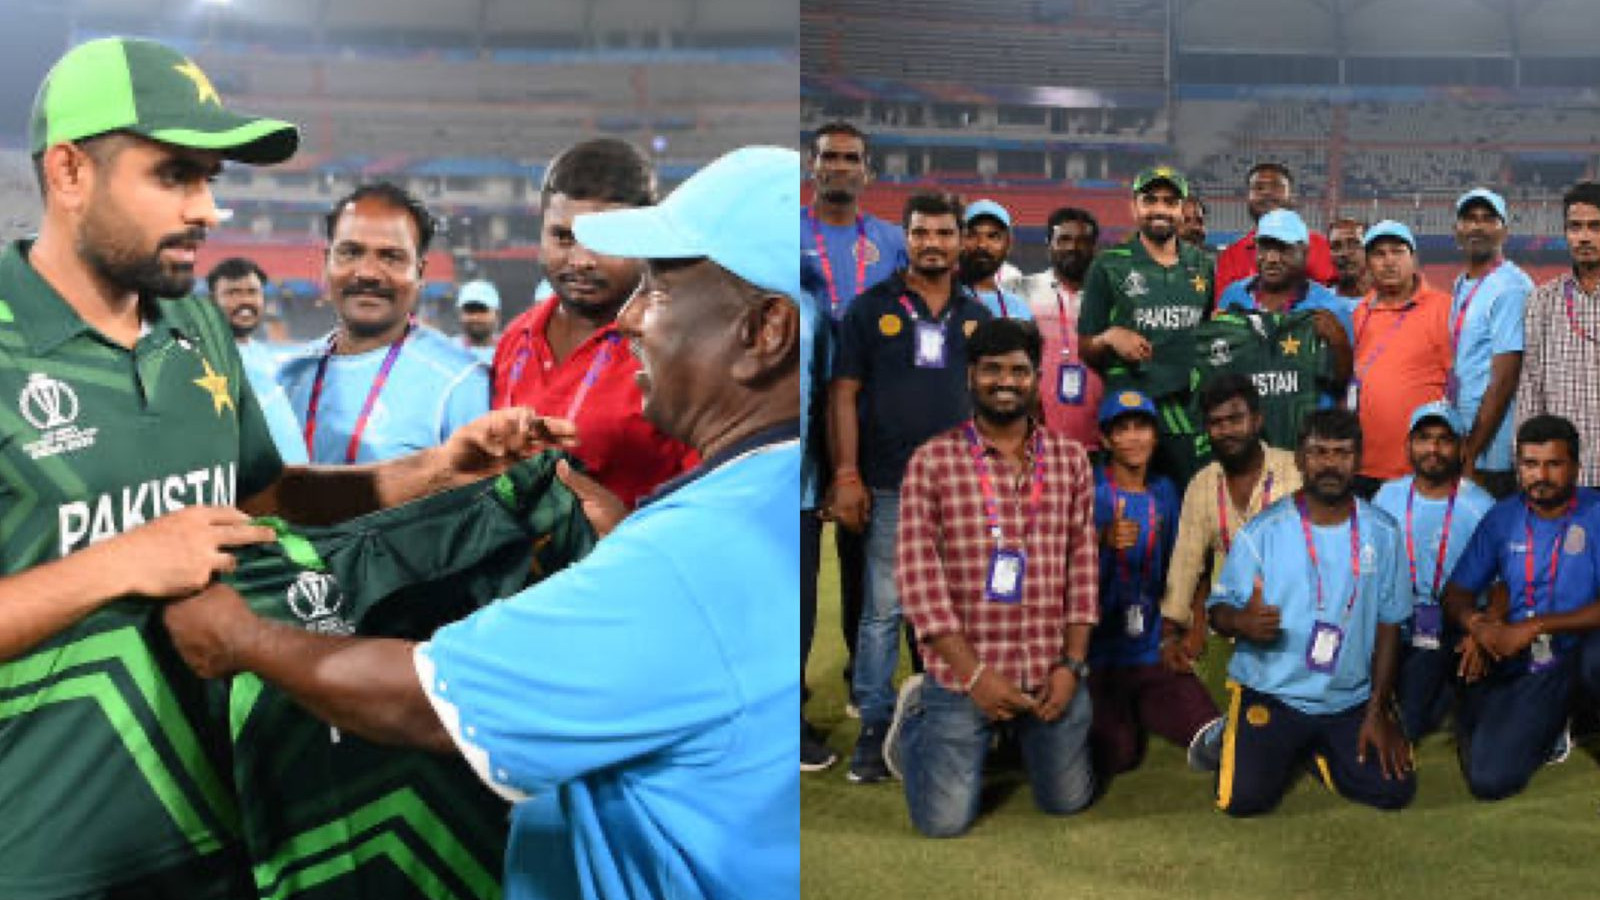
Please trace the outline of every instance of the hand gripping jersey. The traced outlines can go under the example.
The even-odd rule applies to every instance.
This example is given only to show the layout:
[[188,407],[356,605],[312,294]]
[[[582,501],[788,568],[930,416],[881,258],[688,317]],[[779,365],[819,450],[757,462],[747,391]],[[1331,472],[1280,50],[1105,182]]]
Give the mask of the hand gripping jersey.
[[[1284,313],[1230,311],[1219,314],[1197,327],[1193,333],[1195,358],[1191,386],[1196,395],[1207,380],[1222,372],[1236,372],[1249,378],[1259,390],[1264,421],[1263,439],[1271,446],[1292,451],[1296,447],[1300,422],[1306,414],[1318,407],[1321,394],[1328,389],[1334,363],[1326,342],[1316,335],[1312,311]],[[1205,421],[1196,399],[1193,417],[1196,422]]]
[[[458,756],[377,745],[331,729],[275,688],[248,674],[233,679],[225,699],[244,837],[261,898],[484,900],[498,897],[510,810]],[[324,528],[297,528],[272,519],[280,540],[239,552],[239,569],[229,579],[259,615],[319,632],[425,639],[436,629],[576,561],[592,548],[595,538],[573,495],[554,476],[557,454],[548,453],[519,464],[500,477]]]

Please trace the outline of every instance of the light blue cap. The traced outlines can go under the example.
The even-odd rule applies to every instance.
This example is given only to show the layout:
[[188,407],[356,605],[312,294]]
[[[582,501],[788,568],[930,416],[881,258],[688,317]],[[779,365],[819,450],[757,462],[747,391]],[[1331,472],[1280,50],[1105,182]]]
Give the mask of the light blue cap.
[[970,224],[977,218],[983,216],[989,216],[998,220],[1009,230],[1012,226],[1012,220],[1010,214],[1002,205],[995,201],[987,199],[982,199],[973,202],[965,207],[963,220],[964,224]]
[[801,159],[796,150],[766,146],[750,146],[731,151],[700,169],[657,206],[585,214],[575,217],[573,228],[577,240],[593,252],[613,256],[647,259],[684,259],[706,257],[751,284],[798,300],[800,294],[799,233],[793,222],[800,205]]
[[1452,404],[1441,399],[1420,405],[1412,414],[1408,431],[1413,431],[1426,420],[1438,419],[1459,437],[1463,437],[1469,432],[1460,413]]
[[1274,240],[1287,244],[1309,244],[1309,231],[1304,221],[1296,212],[1286,209],[1277,209],[1264,214],[1258,222],[1256,232],[1257,239],[1265,238]]
[[1155,406],[1149,397],[1143,392],[1131,389],[1108,393],[1101,404],[1098,413],[1098,424],[1103,427],[1120,416],[1132,413],[1146,414],[1152,418],[1159,418]]
[[1504,223],[1508,221],[1507,208],[1503,197],[1497,193],[1486,188],[1475,188],[1463,194],[1457,199],[1455,207],[1458,218],[1469,203],[1482,202],[1487,204]]
[[493,310],[499,310],[501,306],[500,298],[497,290],[493,284],[484,280],[473,280],[462,285],[457,295],[456,306],[460,308],[470,305],[481,305]]
[[1363,237],[1363,247],[1369,249],[1376,240],[1387,237],[1399,239],[1404,242],[1415,252],[1416,248],[1416,243],[1411,231],[1405,224],[1392,220],[1383,220],[1368,228]]

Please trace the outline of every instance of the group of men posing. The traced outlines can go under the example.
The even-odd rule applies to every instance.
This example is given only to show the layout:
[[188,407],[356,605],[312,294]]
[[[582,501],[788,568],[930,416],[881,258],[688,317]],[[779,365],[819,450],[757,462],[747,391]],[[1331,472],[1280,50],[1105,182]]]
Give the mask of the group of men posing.
[[[1019,746],[1041,810],[1064,815],[1087,807],[1112,776],[1138,765],[1149,732],[1186,747],[1191,767],[1216,771],[1217,805],[1235,816],[1269,811],[1307,768],[1344,797],[1389,810],[1407,805],[1416,791],[1410,748],[1453,713],[1462,769],[1473,795],[1492,800],[1520,792],[1540,765],[1570,749],[1569,716],[1600,693],[1600,555],[1588,533],[1600,524],[1594,447],[1600,434],[1600,183],[1577,183],[1563,200],[1573,269],[1541,287],[1502,255],[1509,213],[1498,193],[1474,187],[1455,204],[1463,270],[1447,293],[1421,279],[1415,237],[1403,223],[1338,220],[1319,236],[1293,210],[1292,173],[1273,162],[1248,172],[1248,206],[1257,226],[1215,258],[1203,247],[1203,212],[1177,170],[1155,166],[1133,179],[1133,233],[1103,250],[1094,216],[1067,206],[1046,221],[1051,268],[1036,275],[1001,275],[1014,223],[1002,205],[925,192],[907,198],[900,229],[861,212],[860,197],[871,176],[866,135],[841,121],[817,129],[811,146],[814,199],[801,213],[803,288],[822,322],[809,419],[802,557],[803,661],[813,635],[821,525],[835,523],[852,713],[862,719],[848,774],[857,783],[902,778],[913,825],[932,837],[962,834],[977,816],[984,761],[1000,737]],[[1194,671],[1207,651],[1230,655],[1225,709],[1220,711]],[[835,754],[802,716],[802,770],[827,769]],[[893,687],[903,618],[918,673]]]

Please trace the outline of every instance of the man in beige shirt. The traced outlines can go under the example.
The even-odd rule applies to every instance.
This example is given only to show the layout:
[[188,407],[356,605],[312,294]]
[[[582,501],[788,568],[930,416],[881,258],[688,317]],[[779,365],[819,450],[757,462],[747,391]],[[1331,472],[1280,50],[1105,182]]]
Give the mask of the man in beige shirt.
[[[1174,671],[1190,671],[1205,650],[1207,633],[1204,600],[1235,536],[1257,513],[1301,487],[1301,478],[1292,452],[1269,447],[1260,439],[1264,422],[1260,407],[1260,396],[1252,380],[1237,373],[1223,372],[1204,384],[1197,399],[1215,460],[1194,475],[1186,489],[1162,607],[1163,629],[1162,662]],[[1201,577],[1207,574],[1209,561],[1209,574],[1201,590]]]

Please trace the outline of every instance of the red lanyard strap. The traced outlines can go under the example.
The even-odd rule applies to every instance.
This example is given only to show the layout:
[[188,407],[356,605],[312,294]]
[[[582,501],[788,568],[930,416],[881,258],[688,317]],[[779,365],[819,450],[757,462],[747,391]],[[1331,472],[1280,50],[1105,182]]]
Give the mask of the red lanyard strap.
[[1069,327],[1066,306],[1066,300],[1059,285],[1054,290],[1058,311],[1058,325],[1061,335],[1061,345],[1063,355],[1070,360],[1072,355],[1071,330]]
[[[1506,262],[1502,259],[1495,267],[1478,280],[1466,297],[1457,313],[1451,326],[1452,346],[1453,354],[1459,351],[1460,339],[1465,319],[1477,292],[1486,282],[1492,278]],[[1465,280],[1465,275],[1460,275],[1457,279],[1453,289],[1453,295],[1459,295],[1461,287]]]
[[[1534,582],[1535,572],[1533,559],[1535,550],[1531,508],[1524,506],[1524,524],[1526,547],[1524,558],[1524,605],[1531,616],[1536,610]],[[1560,553],[1572,523],[1576,507],[1576,496],[1568,504],[1560,531],[1552,545],[1549,562],[1549,593],[1553,603],[1559,569]]]
[[[1361,366],[1356,374],[1355,379],[1358,383],[1364,381],[1366,375],[1373,367],[1387,349],[1394,336],[1400,329],[1409,313],[1415,306],[1408,306],[1401,310],[1399,315],[1374,351],[1366,357],[1365,364]],[[1366,327],[1370,320],[1372,313],[1372,306],[1367,306],[1367,313],[1357,331],[1356,343],[1359,347]]]
[[605,335],[600,347],[586,372],[563,417],[569,421],[574,421],[583,406],[590,389],[597,380],[599,375],[615,353],[615,348],[620,342],[620,336],[616,331]]
[[[411,319],[400,339],[390,345],[366,397],[353,429],[347,446],[345,463],[352,463],[356,461],[361,439],[377,400],[405,344],[416,328],[415,320]],[[330,358],[336,349],[337,335],[337,331],[329,339],[324,353],[319,361],[309,398],[304,435],[308,456],[315,460],[314,440],[320,403]]]
[[[968,440],[983,497],[985,518],[988,529],[998,548],[1004,548],[1006,543],[999,519],[998,496],[993,482],[981,439],[973,423],[970,419],[963,427]],[[1025,542],[1027,534],[1031,531],[1042,498],[1045,462],[1042,430],[1035,433],[1032,447],[1034,460],[1032,482],[1026,507],[1023,512],[1023,528],[1018,542]]]
[[[1308,508],[1303,494],[1296,496],[1296,504],[1308,553],[1310,557],[1316,589],[1316,610],[1319,616],[1324,611],[1324,594],[1318,557],[1316,552]],[[1342,613],[1341,622],[1348,619],[1357,599],[1360,583],[1360,548],[1358,511],[1352,501],[1350,513],[1350,550],[1352,582],[1349,598]]]
[[[1153,493],[1147,490],[1145,494],[1147,505],[1147,521],[1149,530],[1145,550],[1140,563],[1140,575],[1137,584],[1142,585],[1147,583],[1152,572],[1157,551],[1156,540],[1160,530],[1160,519]],[[1120,581],[1125,584],[1130,580],[1130,569],[1127,550],[1117,549],[1116,554],[1118,565],[1118,576]],[[1114,521],[1122,495],[1108,474],[1107,483],[1111,492],[1113,516]]]
[[1581,339],[1591,344],[1600,342],[1581,327],[1576,317],[1574,301],[1575,280],[1569,275],[1564,285],[1564,302],[1566,318],[1572,331]]
[[[1437,599],[1443,586],[1444,568],[1454,508],[1457,498],[1459,487],[1459,480],[1451,489],[1445,513],[1437,550],[1432,587],[1429,594],[1430,598]],[[1418,586],[1413,524],[1413,504],[1416,493],[1414,480],[1408,490],[1405,524],[1406,549],[1413,595],[1421,594]]]
[[[831,310],[836,317],[842,301],[837,288],[834,274],[820,222],[811,210],[806,210],[806,217],[810,222],[820,265],[829,296]],[[856,218],[856,237],[855,254],[856,258],[855,291],[851,296],[855,296],[863,290],[866,270],[867,242],[864,218],[858,214]]]
[[[1218,524],[1224,555],[1231,551],[1231,535],[1228,526],[1228,516],[1231,504],[1226,491],[1226,476],[1219,474],[1217,485],[1218,517]],[[1264,482],[1261,505],[1263,509],[1270,504],[1274,472],[1267,471]]]

